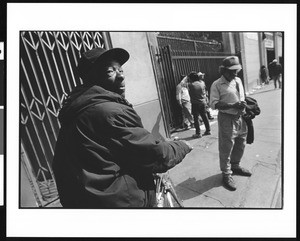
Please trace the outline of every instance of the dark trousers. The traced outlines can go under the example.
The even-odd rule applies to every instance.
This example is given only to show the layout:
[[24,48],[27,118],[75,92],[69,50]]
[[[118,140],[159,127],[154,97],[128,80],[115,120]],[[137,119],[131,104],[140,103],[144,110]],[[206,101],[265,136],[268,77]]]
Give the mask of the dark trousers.
[[280,89],[282,84],[281,81],[281,76],[279,75],[274,75],[273,77],[272,75],[273,82],[274,80],[274,86],[276,90],[277,86],[277,81],[279,85],[279,87]]
[[196,103],[198,104],[192,103],[192,113],[194,120],[194,125],[196,130],[196,134],[200,134],[201,133],[200,129],[199,120],[199,115],[200,115],[204,123],[206,130],[206,131],[210,131],[210,126],[209,121],[207,116],[206,105],[205,103]]

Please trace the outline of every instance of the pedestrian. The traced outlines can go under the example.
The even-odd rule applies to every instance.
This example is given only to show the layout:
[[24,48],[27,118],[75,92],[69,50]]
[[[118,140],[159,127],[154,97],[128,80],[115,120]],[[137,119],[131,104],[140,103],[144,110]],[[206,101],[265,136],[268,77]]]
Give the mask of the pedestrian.
[[191,111],[191,105],[189,91],[188,89],[187,76],[183,75],[181,76],[181,80],[179,83],[176,87],[176,98],[179,105],[180,106],[183,120],[183,125],[186,130],[190,129],[194,127],[194,122],[193,117]]
[[246,103],[243,85],[241,79],[236,76],[241,69],[238,57],[234,56],[229,56],[223,60],[219,70],[220,70],[221,77],[213,82],[211,87],[210,102],[212,109],[218,109],[218,124],[219,154],[220,168],[223,175],[223,183],[225,187],[232,191],[236,190],[236,185],[232,177],[232,174],[247,176],[251,176],[251,172],[248,170],[240,166],[240,163],[245,149],[247,133],[247,125],[242,116],[245,112]]
[[277,81],[280,89],[282,85],[282,67],[280,63],[278,63],[277,59],[274,59],[269,65],[269,74],[271,79],[273,79],[274,83],[275,90],[277,87]]
[[53,164],[53,169],[60,199],[62,206],[66,208],[108,208],[155,207],[155,186],[153,173],[164,172],[181,162],[186,155],[192,148],[187,141],[164,141],[156,138],[144,128],[141,119],[132,106],[125,98],[125,84],[122,66],[129,58],[129,54],[126,50],[119,48],[107,50],[100,48],[94,48],[82,54],[77,67],[78,73],[84,83],[73,90],[65,102],[59,114],[59,119],[61,123],[61,127],[55,149]]
[[[206,113],[209,120],[213,120],[215,118],[211,115],[210,111],[211,111],[209,104],[209,94],[207,90],[206,91]],[[197,74],[200,80],[201,78],[204,82],[205,84],[205,73],[199,72]]]
[[194,118],[194,124],[196,133],[193,136],[193,138],[202,138],[199,121],[199,117],[200,115],[204,123],[206,130],[203,135],[210,135],[211,133],[210,126],[206,111],[207,102],[205,101],[207,100],[206,95],[206,89],[205,84],[203,80],[204,76],[205,75],[201,73],[199,76],[196,72],[192,71],[188,76],[189,80],[189,93],[191,98],[192,110],[192,114]]
[[262,65],[260,69],[260,77],[261,83],[262,85],[269,84],[268,77],[268,71],[266,67],[267,66]]

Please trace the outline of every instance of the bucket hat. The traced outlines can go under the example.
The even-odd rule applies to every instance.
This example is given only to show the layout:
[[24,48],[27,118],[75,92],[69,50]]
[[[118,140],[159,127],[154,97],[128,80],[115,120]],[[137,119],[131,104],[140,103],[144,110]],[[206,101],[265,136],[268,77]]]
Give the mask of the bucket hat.
[[108,61],[112,60],[116,60],[117,61],[122,65],[128,60],[130,55],[129,54],[125,49],[119,48],[114,48],[107,50],[103,48],[98,47],[87,51],[83,53],[78,63],[77,68],[78,73],[81,78],[86,80],[91,72],[97,68],[101,67],[102,65]]
[[223,65],[219,66],[230,70],[238,70],[242,69],[242,65],[241,67],[238,57],[234,56],[230,56],[223,59],[222,64]]

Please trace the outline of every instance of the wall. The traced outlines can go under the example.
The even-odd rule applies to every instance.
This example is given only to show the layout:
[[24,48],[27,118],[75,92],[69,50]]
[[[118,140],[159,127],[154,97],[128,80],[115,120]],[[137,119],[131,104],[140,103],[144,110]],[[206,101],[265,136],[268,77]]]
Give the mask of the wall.
[[282,41],[282,34],[280,33],[274,33],[275,37],[274,35],[275,49],[275,55],[277,60],[280,60],[278,59],[283,57],[282,48],[283,50]]
[[133,104],[136,111],[140,115],[145,128],[150,132],[152,132],[155,136],[163,138],[166,136],[163,121],[157,89],[151,57],[148,45],[148,41],[147,34],[151,36],[151,33],[141,32],[110,32],[111,41],[113,47],[120,47],[126,49],[130,55],[130,59],[123,66],[123,68],[126,80],[126,90],[125,94],[128,101]]
[[241,33],[242,56],[243,68],[244,75],[245,81],[245,88],[246,92],[249,92],[255,87],[259,84],[259,71],[261,63],[260,62],[259,38],[258,33]]
[[234,35],[230,32],[224,32],[222,33],[223,43],[223,48],[224,52],[233,53],[235,53],[235,44],[233,36]]

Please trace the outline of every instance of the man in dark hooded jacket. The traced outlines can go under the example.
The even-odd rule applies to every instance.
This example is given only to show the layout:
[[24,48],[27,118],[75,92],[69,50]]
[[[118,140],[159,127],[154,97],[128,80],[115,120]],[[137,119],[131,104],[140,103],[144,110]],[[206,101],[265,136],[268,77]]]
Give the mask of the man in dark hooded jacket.
[[269,65],[269,74],[271,79],[273,79],[274,83],[275,90],[277,87],[277,81],[279,84],[279,88],[283,87],[282,86],[282,67],[280,63],[278,63],[277,59],[274,59]]
[[186,141],[162,141],[157,139],[144,128],[140,118],[133,108],[124,97],[125,85],[123,71],[121,66],[129,59],[129,54],[126,50],[119,48],[107,50],[100,48],[95,48],[82,54],[77,67],[79,75],[85,84],[77,87],[73,90],[65,102],[60,112],[59,117],[61,128],[56,145],[53,163],[53,169],[62,206],[66,208],[98,208],[155,207],[155,188],[153,174],[164,172],[181,162],[187,153],[193,149]]

